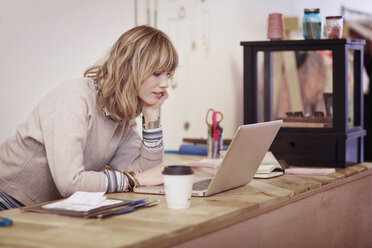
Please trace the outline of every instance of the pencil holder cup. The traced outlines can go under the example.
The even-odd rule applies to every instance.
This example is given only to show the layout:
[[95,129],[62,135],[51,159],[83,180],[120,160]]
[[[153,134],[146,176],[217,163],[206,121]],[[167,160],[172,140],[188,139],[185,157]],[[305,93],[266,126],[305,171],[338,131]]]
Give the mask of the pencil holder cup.
[[218,125],[214,130],[213,127],[209,127],[208,133],[207,144],[207,150],[208,158],[212,159],[216,159],[220,158],[220,150],[221,150],[223,146],[222,132],[223,128]]

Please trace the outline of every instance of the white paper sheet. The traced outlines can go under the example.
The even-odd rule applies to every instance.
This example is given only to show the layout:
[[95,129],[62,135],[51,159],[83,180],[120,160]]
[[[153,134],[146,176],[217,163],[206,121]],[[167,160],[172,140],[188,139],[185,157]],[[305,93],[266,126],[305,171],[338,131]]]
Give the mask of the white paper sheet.
[[77,191],[72,195],[68,198],[64,200],[49,204],[43,206],[43,208],[52,209],[59,209],[77,211],[87,211],[104,206],[112,205],[118,203],[122,202],[119,200],[108,199],[104,196],[105,192],[87,192]]

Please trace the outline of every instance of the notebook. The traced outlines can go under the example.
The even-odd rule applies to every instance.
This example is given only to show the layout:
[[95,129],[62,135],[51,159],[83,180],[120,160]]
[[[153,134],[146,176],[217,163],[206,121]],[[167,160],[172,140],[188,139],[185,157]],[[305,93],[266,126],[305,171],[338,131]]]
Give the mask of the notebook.
[[[192,192],[192,196],[208,196],[248,184],[252,180],[266,153],[269,149],[283,122],[281,119],[276,121],[263,122],[253,124],[243,125],[238,128],[232,141],[222,161],[213,178],[198,177],[194,176],[194,184]],[[139,187],[134,189],[134,192],[138,193],[161,194],[165,194],[163,185],[159,186],[147,187]],[[205,189],[196,188],[205,183]]]

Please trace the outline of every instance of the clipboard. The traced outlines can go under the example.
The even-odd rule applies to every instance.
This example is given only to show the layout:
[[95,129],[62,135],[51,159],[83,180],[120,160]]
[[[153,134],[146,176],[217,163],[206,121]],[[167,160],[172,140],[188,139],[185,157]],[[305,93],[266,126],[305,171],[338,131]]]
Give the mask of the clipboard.
[[110,205],[100,207],[92,209],[88,211],[81,211],[69,210],[53,208],[44,208],[45,203],[29,206],[23,207],[21,208],[24,212],[44,214],[55,215],[74,217],[89,218],[94,217],[98,217],[101,215],[106,216],[110,213],[114,213],[121,209],[125,209],[125,207],[135,207],[136,205],[146,203],[147,201],[146,199],[136,200],[134,201],[130,200],[126,200],[111,198],[107,198],[110,199],[120,201],[120,202]]

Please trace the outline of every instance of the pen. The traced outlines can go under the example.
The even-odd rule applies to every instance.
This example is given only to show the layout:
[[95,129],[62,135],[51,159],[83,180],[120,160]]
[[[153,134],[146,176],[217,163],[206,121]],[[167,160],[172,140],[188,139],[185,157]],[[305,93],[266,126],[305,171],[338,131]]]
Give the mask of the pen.
[[126,208],[124,209],[113,213],[112,215],[118,215],[133,211],[134,210],[139,207],[141,206],[135,206],[137,207],[132,207]]
[[220,150],[222,149],[223,145],[222,134],[223,128],[218,125],[219,131],[218,146],[218,154],[220,154]]
[[147,202],[147,199],[143,199],[143,200],[136,201],[129,204],[125,207],[123,209],[117,210],[111,214],[116,215],[118,215],[133,211],[134,210],[141,207],[146,206],[150,203],[153,203],[151,202]]
[[127,205],[127,206],[131,206],[140,204],[145,203],[147,202],[147,198],[143,199],[136,201],[131,202],[128,204]]
[[143,200],[136,201],[131,204],[129,204],[125,206],[108,211],[104,213],[93,216],[91,217],[102,218],[114,215],[118,215],[130,212],[138,208],[145,207],[149,207],[157,205],[160,201],[161,200],[156,200],[149,202],[147,202],[147,199],[143,199]]

